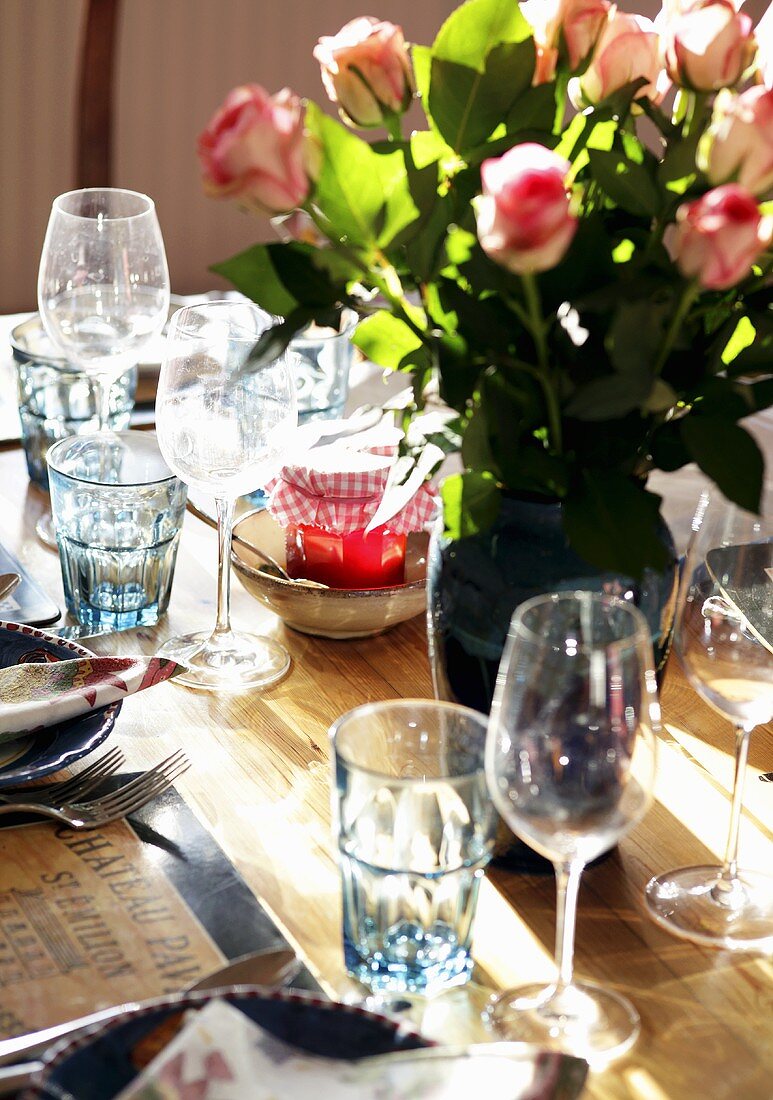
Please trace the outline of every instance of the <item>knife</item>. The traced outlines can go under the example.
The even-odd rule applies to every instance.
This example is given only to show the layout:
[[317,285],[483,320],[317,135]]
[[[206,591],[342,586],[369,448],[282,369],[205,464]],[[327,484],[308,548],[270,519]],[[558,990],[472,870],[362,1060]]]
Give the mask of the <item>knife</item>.
[[[42,1063],[36,1061],[9,1065],[14,1059],[36,1057],[63,1037],[74,1037],[81,1032],[98,1024],[106,1023],[122,1014],[129,1008],[142,1007],[137,1002],[130,1002],[90,1014],[71,1021],[15,1038],[0,1041],[0,1097],[13,1095],[16,1091],[29,1084],[32,1076],[42,1068]],[[190,992],[220,988],[233,985],[262,985],[270,987],[281,987],[289,984],[301,969],[301,963],[289,948],[271,948],[244,955],[225,964],[182,992]]]

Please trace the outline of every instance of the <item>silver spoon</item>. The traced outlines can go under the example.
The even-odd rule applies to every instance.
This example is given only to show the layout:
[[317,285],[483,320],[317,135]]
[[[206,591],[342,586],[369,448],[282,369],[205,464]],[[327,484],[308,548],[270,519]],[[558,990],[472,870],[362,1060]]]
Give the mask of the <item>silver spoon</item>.
[[[307,579],[291,577],[285,568],[281,566],[275,558],[238,534],[233,532],[231,541],[245,548],[263,561],[268,568],[261,568],[260,572],[265,572],[271,575],[275,575],[296,585],[324,589],[330,587],[322,583]],[[193,514],[212,528],[217,529],[217,520],[188,500],[187,509]],[[239,519],[243,519],[253,514],[257,514],[257,510],[246,514]]]

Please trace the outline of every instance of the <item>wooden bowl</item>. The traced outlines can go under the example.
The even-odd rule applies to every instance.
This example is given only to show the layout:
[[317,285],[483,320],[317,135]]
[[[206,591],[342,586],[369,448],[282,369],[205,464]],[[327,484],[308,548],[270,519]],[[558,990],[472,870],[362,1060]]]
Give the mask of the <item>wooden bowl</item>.
[[[245,588],[281,618],[290,627],[303,633],[334,639],[359,638],[375,635],[424,612],[426,604],[426,558],[428,547],[428,535],[420,533],[408,537],[406,561],[406,583],[378,589],[354,590],[306,586],[293,580],[286,580],[267,571],[260,558],[238,542],[232,544],[232,565]],[[235,523],[234,533],[253,545],[266,551],[284,568],[286,561],[283,531],[265,511],[247,513]]]

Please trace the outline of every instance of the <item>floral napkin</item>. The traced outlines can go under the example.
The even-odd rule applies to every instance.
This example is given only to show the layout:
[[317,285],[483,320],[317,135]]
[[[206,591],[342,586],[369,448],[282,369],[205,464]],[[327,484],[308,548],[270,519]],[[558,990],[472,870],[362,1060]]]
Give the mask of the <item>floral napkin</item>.
[[43,663],[27,662],[0,670],[0,742],[11,740],[101,708],[172,677],[183,669],[175,662],[155,657],[88,657],[57,661],[43,651]]
[[[215,998],[193,1016],[165,1048],[115,1100],[308,1100],[313,1097],[341,1100],[467,1100],[480,1094],[488,1100],[548,1100],[555,1095],[569,1059],[546,1053],[531,1059],[483,1053],[465,1056],[452,1056],[411,1060],[410,1055],[349,1061],[310,1055],[271,1035],[231,1004]],[[564,1095],[576,1095],[577,1091],[566,1091]]]

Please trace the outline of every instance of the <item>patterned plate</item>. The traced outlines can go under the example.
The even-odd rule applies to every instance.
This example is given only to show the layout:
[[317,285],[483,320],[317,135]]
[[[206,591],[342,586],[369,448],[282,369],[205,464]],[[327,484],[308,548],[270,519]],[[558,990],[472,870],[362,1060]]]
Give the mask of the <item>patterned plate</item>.
[[[121,706],[120,702],[15,741],[0,744],[0,788],[38,779],[68,766],[92,751],[107,738],[113,727]],[[0,622],[0,668],[21,664],[65,659],[75,656],[86,657],[94,655],[88,649],[76,643],[60,639],[36,628],[12,623]]]
[[183,1009],[202,1005],[215,996],[228,1000],[263,1028],[287,1042],[308,1052],[338,1058],[353,1058],[431,1045],[409,1026],[361,1008],[327,1001],[310,994],[243,987],[177,996],[139,1006],[129,1006],[123,1015],[89,1034],[70,1040],[63,1040],[46,1055],[43,1071],[33,1079],[30,1097],[56,1097],[60,1100],[110,1100],[133,1080],[137,1072],[132,1062],[132,1052],[141,1039],[170,1015]]

